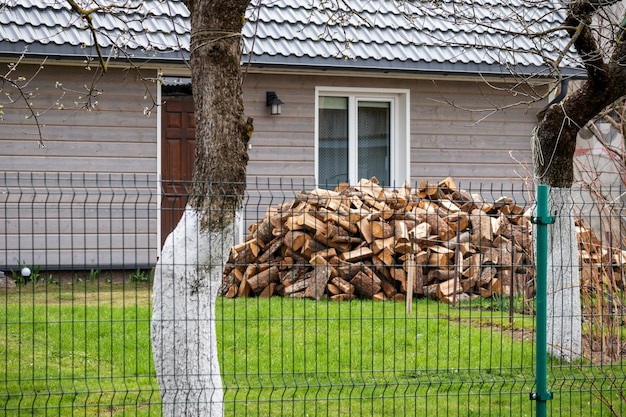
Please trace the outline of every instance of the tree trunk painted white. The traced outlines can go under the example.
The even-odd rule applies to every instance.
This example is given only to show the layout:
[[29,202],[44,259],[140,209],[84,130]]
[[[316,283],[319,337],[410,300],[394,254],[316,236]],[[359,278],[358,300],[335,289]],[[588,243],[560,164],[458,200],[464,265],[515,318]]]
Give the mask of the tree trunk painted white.
[[574,224],[573,209],[573,202],[570,188],[555,188],[550,188],[549,211],[555,222],[549,226],[547,293],[547,334],[548,352],[555,357],[569,361],[582,357],[583,352],[582,337],[582,319],[579,268],[578,247]]
[[218,356],[215,322],[215,301],[222,278],[222,268],[227,259],[229,249],[233,241],[233,224],[228,224],[222,232],[201,232],[200,213],[188,206],[179,223],[166,240],[154,276],[152,327],[152,345],[157,377],[161,392],[163,416],[168,417],[223,417],[223,393]]

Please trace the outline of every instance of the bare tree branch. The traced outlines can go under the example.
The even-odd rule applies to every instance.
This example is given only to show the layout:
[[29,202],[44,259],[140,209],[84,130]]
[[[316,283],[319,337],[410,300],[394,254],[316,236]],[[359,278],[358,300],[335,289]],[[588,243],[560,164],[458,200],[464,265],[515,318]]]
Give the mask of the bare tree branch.
[[[15,63],[9,64],[9,68],[8,72],[4,74],[0,74],[0,81],[3,85],[0,91],[4,91],[4,84],[8,85],[17,92],[20,100],[24,102],[27,108],[28,114],[25,115],[25,119],[32,119],[38,131],[38,139],[37,143],[40,148],[46,148],[43,139],[42,123],[40,121],[40,112],[36,111],[32,101],[34,93],[27,91],[29,83],[40,73],[44,66],[46,60],[44,59],[33,75],[28,78],[21,76],[13,77],[11,74],[15,72],[25,57],[24,52]],[[10,93],[5,92],[5,95],[11,104],[18,101],[12,98]],[[0,104],[0,117],[3,113],[2,109],[4,106]]]

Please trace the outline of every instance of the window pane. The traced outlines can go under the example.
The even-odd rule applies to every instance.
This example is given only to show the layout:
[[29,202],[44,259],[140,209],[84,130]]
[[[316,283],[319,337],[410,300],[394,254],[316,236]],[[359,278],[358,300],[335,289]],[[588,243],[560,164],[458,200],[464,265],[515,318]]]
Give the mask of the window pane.
[[319,186],[326,188],[334,188],[339,183],[343,181],[348,181],[348,98],[344,97],[320,97],[319,106],[319,147],[318,164]]
[[358,105],[358,172],[359,178],[370,178],[376,175],[381,185],[390,186],[390,102],[376,102],[360,101]]

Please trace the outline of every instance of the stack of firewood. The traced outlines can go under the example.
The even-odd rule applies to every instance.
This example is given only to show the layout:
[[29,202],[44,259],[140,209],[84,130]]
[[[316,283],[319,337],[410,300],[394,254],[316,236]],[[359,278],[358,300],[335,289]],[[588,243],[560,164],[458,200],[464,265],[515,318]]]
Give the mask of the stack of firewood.
[[524,208],[505,196],[489,204],[480,196],[457,188],[451,178],[432,184],[423,181],[416,190],[407,185],[394,190],[380,187],[374,177],[370,180],[362,179],[355,187],[341,186],[334,190],[316,189],[298,194],[293,201],[270,207],[261,221],[251,226],[245,242],[232,248],[225,270],[221,292],[225,297],[279,295],[287,297],[329,298],[333,300],[350,300],[358,297],[380,300],[404,300],[407,294],[430,297],[450,303],[480,296],[531,294],[534,290],[534,270],[532,266],[532,226]]
[[611,237],[609,236],[603,241],[594,231],[591,227],[585,225],[582,219],[579,218],[575,220],[575,225],[578,243],[580,266],[580,275],[581,287],[589,289],[607,291],[610,293],[617,293],[626,288],[626,277],[625,273],[626,261],[626,251],[616,247],[611,244]]
[[[318,189],[300,193],[295,200],[269,208],[261,221],[251,226],[245,242],[232,248],[229,260],[224,270],[222,294],[228,297],[245,296],[328,297],[333,300],[349,300],[359,297],[377,299],[404,300],[410,287],[414,295],[427,296],[451,303],[479,296],[486,297],[493,295],[531,296],[534,291],[534,273],[530,219],[524,208],[506,196],[488,203],[479,195],[458,189],[450,177],[436,184],[422,182],[415,191],[406,185],[402,189],[391,190],[380,187],[375,180],[362,180],[354,187],[339,187],[334,191]],[[581,285],[613,291],[626,289],[624,270],[626,264],[626,252],[602,241],[581,219],[576,219],[576,229],[579,246]]]

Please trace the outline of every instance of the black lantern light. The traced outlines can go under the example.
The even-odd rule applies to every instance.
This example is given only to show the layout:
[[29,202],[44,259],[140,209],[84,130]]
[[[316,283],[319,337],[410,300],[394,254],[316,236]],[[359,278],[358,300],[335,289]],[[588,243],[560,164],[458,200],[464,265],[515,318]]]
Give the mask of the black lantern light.
[[273,115],[280,115],[282,111],[282,107],[283,101],[278,98],[275,92],[271,91],[267,91],[269,92],[266,92],[266,103],[269,108],[270,106],[270,114]]

